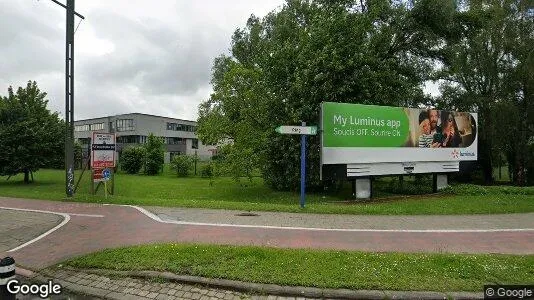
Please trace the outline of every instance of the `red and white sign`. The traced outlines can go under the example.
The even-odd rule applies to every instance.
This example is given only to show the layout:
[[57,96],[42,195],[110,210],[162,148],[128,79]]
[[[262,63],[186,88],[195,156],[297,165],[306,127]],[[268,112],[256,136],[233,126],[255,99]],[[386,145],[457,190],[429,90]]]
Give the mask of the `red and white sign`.
[[92,138],[91,157],[91,165],[92,169],[99,168],[115,167],[115,148],[116,144],[115,139],[115,134],[107,133],[101,133],[93,132]]
[[104,177],[103,176],[103,170],[105,170],[100,168],[96,168],[94,169],[93,170],[93,181],[96,182],[101,182],[105,181]]

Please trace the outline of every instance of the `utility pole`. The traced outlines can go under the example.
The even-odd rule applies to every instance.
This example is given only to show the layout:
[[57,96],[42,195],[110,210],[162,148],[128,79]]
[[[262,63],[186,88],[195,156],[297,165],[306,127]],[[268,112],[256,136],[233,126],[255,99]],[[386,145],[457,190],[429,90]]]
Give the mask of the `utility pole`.
[[55,0],[50,0],[66,9],[66,54],[65,77],[65,121],[66,125],[65,142],[65,158],[66,180],[66,194],[67,198],[73,197],[74,193],[74,14],[84,20],[83,16],[75,12],[75,0],[67,0],[67,6]]

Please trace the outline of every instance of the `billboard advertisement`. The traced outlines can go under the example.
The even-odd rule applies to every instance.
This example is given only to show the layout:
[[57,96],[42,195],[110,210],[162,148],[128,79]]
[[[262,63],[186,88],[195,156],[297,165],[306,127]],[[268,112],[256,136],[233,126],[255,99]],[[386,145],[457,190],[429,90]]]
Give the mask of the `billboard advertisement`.
[[91,157],[91,165],[92,169],[99,168],[115,167],[115,134],[107,133],[101,133],[93,132],[92,138]]
[[464,160],[477,160],[477,113],[394,107],[341,103],[323,102],[321,109],[321,161],[322,165],[335,164],[405,163],[414,162],[458,162]]

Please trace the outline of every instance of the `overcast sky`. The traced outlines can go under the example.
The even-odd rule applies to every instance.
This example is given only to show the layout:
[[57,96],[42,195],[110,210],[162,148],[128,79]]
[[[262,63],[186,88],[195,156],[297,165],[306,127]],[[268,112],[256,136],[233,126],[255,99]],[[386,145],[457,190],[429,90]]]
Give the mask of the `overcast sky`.
[[[209,83],[213,59],[220,54],[229,53],[231,36],[236,28],[243,27],[251,14],[261,17],[283,4],[285,0],[248,0],[244,1],[228,0],[160,0],[156,1],[138,0],[77,0],[76,11],[85,16],[75,33],[75,120],[113,114],[137,112],[187,119],[196,120],[198,104],[209,97],[212,88]],[[5,96],[8,86],[24,86],[28,80],[35,80],[42,91],[48,92],[49,108],[64,115],[65,27],[65,10],[50,0],[0,0],[0,93]],[[75,18],[76,26],[81,19]]]
[[[213,59],[223,53],[229,53],[231,36],[236,28],[243,27],[251,14],[262,16],[283,4],[284,0],[249,0],[245,1],[223,0],[129,1],[123,0],[77,0],[76,11],[85,16],[75,35],[75,119],[91,118],[109,114],[140,112],[196,120],[198,103],[210,97],[211,87],[209,83]],[[0,0],[0,95],[6,95],[9,84],[16,87],[25,85],[28,80],[36,80],[41,90],[47,92],[51,110],[64,114],[65,28],[65,10],[50,0]],[[76,26],[80,19],[76,18]]]

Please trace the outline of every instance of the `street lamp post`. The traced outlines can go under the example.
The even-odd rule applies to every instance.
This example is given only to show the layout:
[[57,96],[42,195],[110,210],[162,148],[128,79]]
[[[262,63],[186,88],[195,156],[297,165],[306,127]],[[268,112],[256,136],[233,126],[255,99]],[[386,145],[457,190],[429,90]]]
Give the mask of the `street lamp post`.
[[66,195],[68,198],[73,197],[74,193],[74,14],[84,20],[83,16],[75,12],[75,0],[67,0],[67,6],[55,0],[50,0],[66,9],[66,54],[65,77],[65,121],[66,125],[65,142],[65,158],[66,180]]

